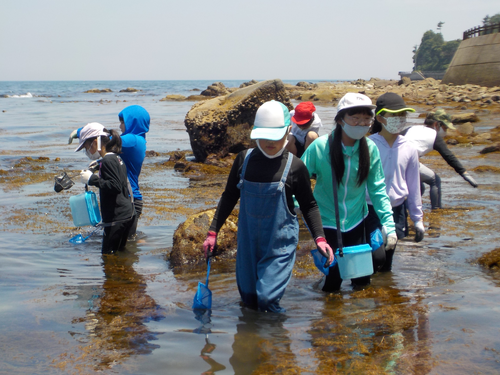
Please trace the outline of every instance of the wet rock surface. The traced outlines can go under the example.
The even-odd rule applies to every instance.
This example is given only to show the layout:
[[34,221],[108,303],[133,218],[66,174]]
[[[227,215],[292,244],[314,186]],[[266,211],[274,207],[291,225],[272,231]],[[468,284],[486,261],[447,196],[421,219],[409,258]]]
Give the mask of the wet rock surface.
[[111,93],[112,91],[112,90],[108,88],[102,89],[95,88],[86,91],[83,93]]
[[280,79],[261,82],[238,90],[228,95],[196,103],[187,114],[185,118],[185,123],[190,139],[192,149],[197,161],[204,162],[211,153],[223,158],[230,153],[236,153],[251,146],[249,134],[255,117],[256,111],[260,105],[269,100],[278,100],[291,109],[294,108],[291,104],[287,93]]
[[142,91],[131,87],[128,87],[128,88],[120,90],[119,92],[125,92],[132,93]]
[[[214,208],[189,216],[184,223],[180,224],[174,234],[172,250],[169,259],[173,267],[183,266],[195,263],[199,263],[203,258],[203,243],[216,210]],[[233,212],[219,232],[217,238],[217,246],[215,254],[219,260],[226,259],[231,259],[235,257],[237,236],[237,212]]]
[[215,82],[200,93],[201,96],[212,96],[212,97],[224,95],[228,94],[230,92],[222,82]]

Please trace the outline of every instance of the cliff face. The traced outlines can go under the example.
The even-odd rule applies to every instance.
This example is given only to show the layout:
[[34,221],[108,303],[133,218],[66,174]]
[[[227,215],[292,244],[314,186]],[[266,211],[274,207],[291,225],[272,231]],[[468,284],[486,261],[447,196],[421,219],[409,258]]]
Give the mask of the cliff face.
[[455,54],[451,63],[441,83],[447,84],[452,83],[456,85],[473,84],[487,87],[500,86],[500,33],[496,33],[463,40]]

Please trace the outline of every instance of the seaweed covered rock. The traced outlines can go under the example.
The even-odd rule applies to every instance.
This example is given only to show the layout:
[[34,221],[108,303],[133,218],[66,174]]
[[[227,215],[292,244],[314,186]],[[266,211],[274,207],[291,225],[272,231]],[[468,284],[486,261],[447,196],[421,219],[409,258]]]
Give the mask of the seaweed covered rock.
[[133,93],[138,92],[143,90],[139,90],[135,88],[129,87],[128,88],[120,90],[119,92],[124,92]]
[[102,89],[95,88],[86,91],[83,93],[108,93],[112,92],[112,90],[108,88]]
[[222,82],[216,82],[211,85],[207,87],[207,89],[201,92],[200,95],[205,96],[218,96],[225,95],[229,93],[229,91],[226,87]]
[[500,248],[496,248],[496,249],[484,254],[480,257],[477,260],[479,264],[485,268],[490,269],[500,270]]
[[259,82],[253,79],[251,81],[245,82],[240,85],[239,88],[243,88],[257,83]]
[[[215,209],[209,209],[188,217],[185,222],[180,224],[174,233],[172,250],[170,254],[170,264],[174,267],[199,263],[204,259],[203,248],[203,244],[215,213]],[[235,257],[237,240],[237,213],[233,212],[228,218],[218,234],[217,239],[217,247],[216,251],[217,257],[227,259]]]
[[251,146],[251,141],[249,135],[258,107],[267,101],[272,100],[280,101],[290,109],[293,109],[287,92],[282,81],[278,79],[261,82],[245,87],[225,96],[215,98],[194,104],[185,117],[185,125],[190,138],[191,147],[197,162],[204,162],[209,154],[214,154],[218,157],[223,157],[231,153],[237,153]]

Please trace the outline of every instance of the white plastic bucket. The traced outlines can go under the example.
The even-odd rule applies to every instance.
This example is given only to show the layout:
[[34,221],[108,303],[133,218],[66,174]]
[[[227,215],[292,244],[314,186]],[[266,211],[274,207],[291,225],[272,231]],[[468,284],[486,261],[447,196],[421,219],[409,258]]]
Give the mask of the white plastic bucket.
[[373,274],[372,251],[372,247],[368,244],[361,245],[353,246],[343,248],[343,257],[340,258],[338,248],[335,254],[339,267],[340,275],[342,279],[349,279],[372,275]]
[[98,224],[101,220],[99,208],[97,201],[96,194],[91,191],[86,191],[85,193],[70,197],[69,200],[73,221],[75,227],[90,226],[94,226]]

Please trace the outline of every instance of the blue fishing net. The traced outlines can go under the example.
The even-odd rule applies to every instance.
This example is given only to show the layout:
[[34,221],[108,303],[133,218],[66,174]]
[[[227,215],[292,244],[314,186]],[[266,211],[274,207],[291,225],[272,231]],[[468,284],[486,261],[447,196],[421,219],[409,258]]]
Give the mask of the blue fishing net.
[[206,285],[200,282],[198,284],[198,288],[193,301],[192,309],[211,309],[212,303],[212,293]]
[[192,309],[211,309],[212,303],[212,293],[208,287],[208,281],[210,269],[210,257],[207,266],[207,275],[206,284],[199,282],[197,291],[194,297]]

